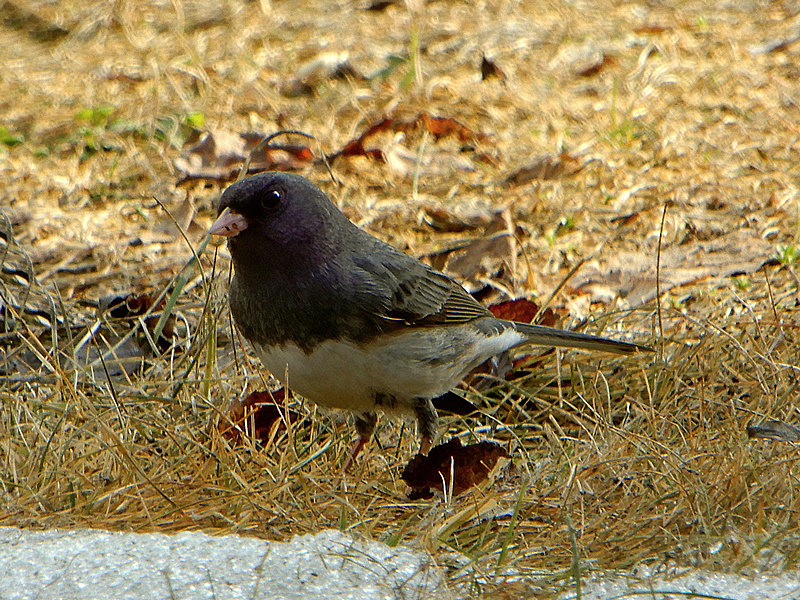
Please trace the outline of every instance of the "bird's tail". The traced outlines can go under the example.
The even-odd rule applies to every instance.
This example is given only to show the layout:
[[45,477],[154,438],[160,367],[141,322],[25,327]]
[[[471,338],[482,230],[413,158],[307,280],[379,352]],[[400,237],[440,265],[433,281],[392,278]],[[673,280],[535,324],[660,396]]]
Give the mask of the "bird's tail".
[[548,327],[513,322],[514,329],[526,336],[527,340],[523,341],[522,344],[533,344],[538,345],[604,351],[622,354],[629,354],[637,352],[653,352],[651,348],[645,346],[569,331],[556,329]]

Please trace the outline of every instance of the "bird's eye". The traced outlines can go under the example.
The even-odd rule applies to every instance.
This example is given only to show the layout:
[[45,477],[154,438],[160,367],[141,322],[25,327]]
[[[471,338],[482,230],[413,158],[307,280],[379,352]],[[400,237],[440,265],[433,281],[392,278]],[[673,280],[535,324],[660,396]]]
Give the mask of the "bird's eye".
[[275,208],[281,201],[282,195],[278,190],[269,190],[263,195],[261,199],[261,203],[264,208],[271,209]]

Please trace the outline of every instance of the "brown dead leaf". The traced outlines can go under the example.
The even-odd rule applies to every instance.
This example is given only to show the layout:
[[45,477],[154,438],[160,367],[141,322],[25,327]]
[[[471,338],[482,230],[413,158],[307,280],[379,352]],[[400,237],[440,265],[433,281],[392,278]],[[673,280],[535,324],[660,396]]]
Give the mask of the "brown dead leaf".
[[280,85],[280,92],[282,96],[291,99],[312,96],[314,93],[314,88],[306,82],[298,79],[292,79]]
[[614,57],[602,52],[598,52],[598,53],[591,55],[586,62],[580,65],[575,67],[575,74],[580,77],[589,77],[599,73],[605,68],[617,64],[617,60]]
[[781,52],[785,51],[796,42],[800,39],[800,27],[795,31],[785,36],[777,37],[760,44],[748,46],[748,50],[752,55],[767,54],[775,52]]
[[419,454],[410,460],[400,477],[411,487],[408,495],[410,499],[430,498],[433,494],[432,489],[437,489],[442,492],[449,489],[452,475],[452,490],[454,496],[461,494],[471,487],[479,484],[485,480],[500,458],[507,457],[507,451],[496,443],[485,441],[463,447],[458,437],[453,439],[432,449],[427,456]]
[[589,77],[618,62],[613,56],[620,52],[620,46],[607,43],[594,39],[576,45],[568,44],[561,46],[554,58],[550,62],[550,69],[559,75],[567,74],[573,77]]
[[520,298],[494,304],[488,307],[495,317],[502,319],[524,323],[532,323],[539,310],[539,306],[535,303],[524,298]]
[[442,138],[447,137],[455,137],[460,141],[464,142],[476,137],[472,131],[454,119],[442,117],[434,117],[423,111],[413,124],[416,126],[422,125],[432,134],[437,141]]
[[[259,152],[255,154],[251,163],[250,169],[252,172],[254,163],[257,170],[296,170],[304,168],[313,162],[314,155],[311,149],[303,144],[292,144],[270,141],[267,146],[262,147]],[[249,155],[266,137],[258,132],[244,132],[239,135],[245,140],[245,152]],[[272,133],[272,137],[276,137],[287,132]]]
[[[519,298],[493,304],[488,307],[495,317],[502,319],[524,323],[533,323],[539,312],[540,307],[535,303],[525,298]],[[555,326],[558,320],[557,316],[551,308],[547,308],[542,317],[538,319],[538,323],[550,327]]]
[[422,208],[420,217],[423,222],[436,231],[441,232],[461,232],[487,226],[490,221],[490,216],[485,212],[474,213],[467,215],[460,215],[450,209],[440,206],[427,205]]
[[[166,306],[166,296],[162,297],[158,305],[154,307],[154,297],[148,294],[131,294],[125,296],[112,296],[101,299],[98,304],[99,312],[104,313],[112,319],[132,319],[146,315],[148,311],[152,313],[143,320],[151,336],[155,334],[155,329],[161,317],[160,311]],[[156,341],[158,348],[163,352],[170,348],[173,343],[176,320],[175,314],[171,313],[166,320],[160,335]]]
[[449,391],[444,394],[433,399],[432,402],[437,411],[443,411],[463,416],[469,415],[478,411],[478,407],[468,400],[452,391]]
[[447,255],[447,260],[443,270],[462,281],[466,281],[483,276],[491,276],[497,273],[502,264],[506,264],[510,273],[516,273],[516,261],[517,255],[516,248],[515,227],[510,211],[505,210],[496,214],[494,219],[487,228],[485,237],[481,238],[460,246]]
[[[168,243],[182,239],[182,235],[186,234],[192,241],[197,241],[205,235],[206,229],[194,221],[196,213],[196,207],[191,197],[187,196],[177,207],[167,208],[160,210],[153,225],[139,235],[139,239],[143,244]],[[170,214],[165,214],[168,209]]]
[[389,7],[400,3],[400,0],[375,0],[363,9],[369,11],[374,11],[379,12],[384,10]]
[[529,164],[519,169],[508,176],[505,181],[505,185],[514,186],[523,185],[535,180],[543,181],[569,177],[578,173],[585,166],[577,159],[565,152],[557,156],[547,155],[539,157]]
[[409,132],[424,128],[438,141],[447,137],[454,137],[462,142],[473,141],[487,142],[490,136],[483,133],[476,133],[452,118],[433,116],[422,110],[416,117],[406,120],[401,120],[391,116],[382,118],[367,129],[364,133],[348,142],[337,152],[330,156],[331,159],[338,157],[364,156],[386,163],[386,145],[382,148],[375,148],[367,149],[366,142],[378,134],[385,131],[400,132]]
[[673,28],[659,25],[648,25],[640,27],[634,29],[634,32],[639,35],[656,35],[670,30]]
[[[264,136],[256,132],[234,133],[222,130],[204,132],[197,142],[188,147],[179,158],[175,159],[175,166],[183,175],[182,183],[192,180],[203,179],[219,181],[229,181],[237,176],[243,162]],[[313,162],[313,153],[307,146],[287,144],[270,144],[254,154],[248,169],[248,173],[256,173],[269,170],[290,171],[304,168]]]
[[481,69],[481,77],[482,81],[494,78],[504,81],[507,78],[503,71],[499,68],[495,62],[483,56],[481,62],[480,71]]
[[800,441],[800,429],[782,422],[774,420],[772,421],[767,421],[759,425],[747,426],[746,430],[749,438],[754,439],[760,438],[781,441],[796,442]]
[[[774,251],[773,246],[753,231],[740,229],[710,240],[698,240],[662,249],[661,270],[658,275],[661,292],[711,277],[727,277],[752,273],[760,269],[771,257]],[[640,306],[656,297],[656,250],[647,252],[620,252],[609,256],[594,269],[587,268],[576,274],[571,283],[572,291],[580,291],[604,298],[620,297],[625,299],[630,307]]]
[[[7,378],[12,384],[35,380],[41,383],[54,379],[53,368],[55,353],[59,368],[74,371],[79,384],[111,381],[126,381],[132,375],[142,369],[146,357],[151,355],[132,337],[117,335],[105,328],[89,331],[84,327],[71,327],[71,336],[60,335],[56,351],[52,347],[52,332],[48,327],[36,336],[38,342],[8,348],[0,345],[0,377]],[[38,348],[47,348],[47,356],[45,360]],[[60,327],[58,333],[65,334],[65,327]],[[0,305],[0,316],[4,312]]]
[[272,433],[273,426],[281,424],[283,413],[291,422],[300,419],[295,411],[285,411],[282,406],[285,392],[285,388],[279,388],[278,390],[253,392],[243,400],[234,400],[229,407],[226,417],[218,422],[218,429],[221,435],[235,444],[242,440],[242,436],[255,440],[263,444],[268,442]]
[[118,81],[135,84],[143,82],[148,80],[148,77],[144,75],[141,71],[130,68],[125,68],[118,66],[110,66],[100,70],[99,76],[109,81]]
[[609,222],[616,224],[620,226],[627,226],[632,224],[638,220],[641,216],[639,212],[630,213],[617,216],[610,219]]
[[349,52],[323,52],[300,66],[296,71],[296,77],[280,86],[280,91],[285,97],[294,98],[313,95],[319,84],[334,79],[349,79],[363,82],[366,78],[354,68],[349,59]]
[[384,152],[379,149],[365,149],[365,142],[378,133],[386,130],[392,128],[395,120],[387,117],[370,126],[363,134],[347,143],[339,152],[334,154],[331,159],[341,156],[365,156],[383,162],[385,161]]
[[7,0],[0,3],[0,20],[4,27],[25,32],[31,39],[39,43],[55,42],[68,35],[70,31],[62,26],[39,17],[36,13],[30,10],[26,3],[17,3]]

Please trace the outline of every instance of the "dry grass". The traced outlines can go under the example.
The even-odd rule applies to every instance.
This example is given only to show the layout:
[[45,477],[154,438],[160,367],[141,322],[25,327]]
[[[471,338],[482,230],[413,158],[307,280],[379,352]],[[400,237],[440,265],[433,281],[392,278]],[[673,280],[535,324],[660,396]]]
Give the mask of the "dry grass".
[[[664,567],[691,565],[734,571],[796,568],[800,536],[796,447],[786,443],[747,440],[744,426],[772,418],[796,423],[798,294],[793,261],[798,231],[798,42],[774,52],[756,52],[757,46],[793,34],[799,23],[793,3],[675,3],[648,8],[633,3],[433,2],[411,11],[403,4],[377,13],[350,2],[133,2],[30,3],[39,22],[6,16],[0,46],[3,90],[2,209],[14,225],[5,237],[2,282],[4,298],[44,312],[18,315],[6,305],[0,436],[3,524],[33,527],[75,526],[133,530],[238,532],[277,539],[332,526],[428,549],[466,595],[485,597],[541,596],[570,583],[575,570],[627,568],[643,561]],[[223,296],[227,260],[206,251],[177,302],[179,346],[128,378],[77,368],[68,349],[98,325],[88,345],[112,344],[128,331],[118,323],[97,321],[91,304],[107,294],[167,293],[193,253],[179,235],[160,242],[146,236],[166,222],[155,196],[171,211],[192,198],[200,227],[210,225],[219,185],[178,187],[173,161],[180,154],[188,116],[203,114],[208,128],[269,133],[289,127],[312,132],[331,152],[386,114],[414,115],[422,111],[455,119],[493,138],[479,149],[495,158],[463,170],[460,144],[411,134],[396,143],[425,158],[418,173],[357,158],[335,163],[336,188],[321,168],[307,173],[375,233],[415,254],[450,243],[453,236],[436,233],[417,221],[419,206],[435,202],[455,209],[477,201],[511,209],[521,232],[516,292],[545,298],[577,263],[637,251],[654,258],[660,234],[665,248],[742,229],[768,241],[783,263],[737,279],[709,279],[664,292],[659,302],[637,307],[565,289],[552,302],[564,314],[600,317],[605,333],[629,332],[658,348],[657,356],[619,359],[581,354],[547,355],[531,377],[483,392],[488,417],[443,420],[447,433],[506,441],[514,461],[484,486],[454,499],[408,502],[398,474],[415,446],[410,428],[384,419],[351,478],[337,486],[334,479],[353,432],[340,418],[298,407],[305,419],[279,431],[269,447],[231,446],[214,427],[232,398],[267,385],[240,345],[234,354]],[[321,77],[312,96],[286,98],[279,89],[322,54],[345,52],[356,71],[369,77],[390,64],[389,56],[413,57],[414,37],[420,40],[416,74],[404,62],[394,73],[367,81]],[[497,183],[535,157],[564,151],[587,163],[577,174],[509,189]],[[508,79],[479,81],[480,55],[494,58]],[[577,75],[593,51],[612,56],[594,76]],[[23,373],[17,361],[22,356],[39,367]],[[55,333],[40,323],[61,317]],[[61,38],[47,22],[70,32]]]

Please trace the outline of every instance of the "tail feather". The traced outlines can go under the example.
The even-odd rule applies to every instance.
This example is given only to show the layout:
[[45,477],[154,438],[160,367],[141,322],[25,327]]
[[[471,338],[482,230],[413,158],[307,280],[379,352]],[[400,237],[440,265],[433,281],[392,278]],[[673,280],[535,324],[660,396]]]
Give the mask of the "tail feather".
[[653,352],[650,347],[570,331],[555,329],[547,327],[513,322],[514,329],[528,338],[520,344],[532,344],[536,345],[604,351],[622,354],[629,354],[637,352]]

